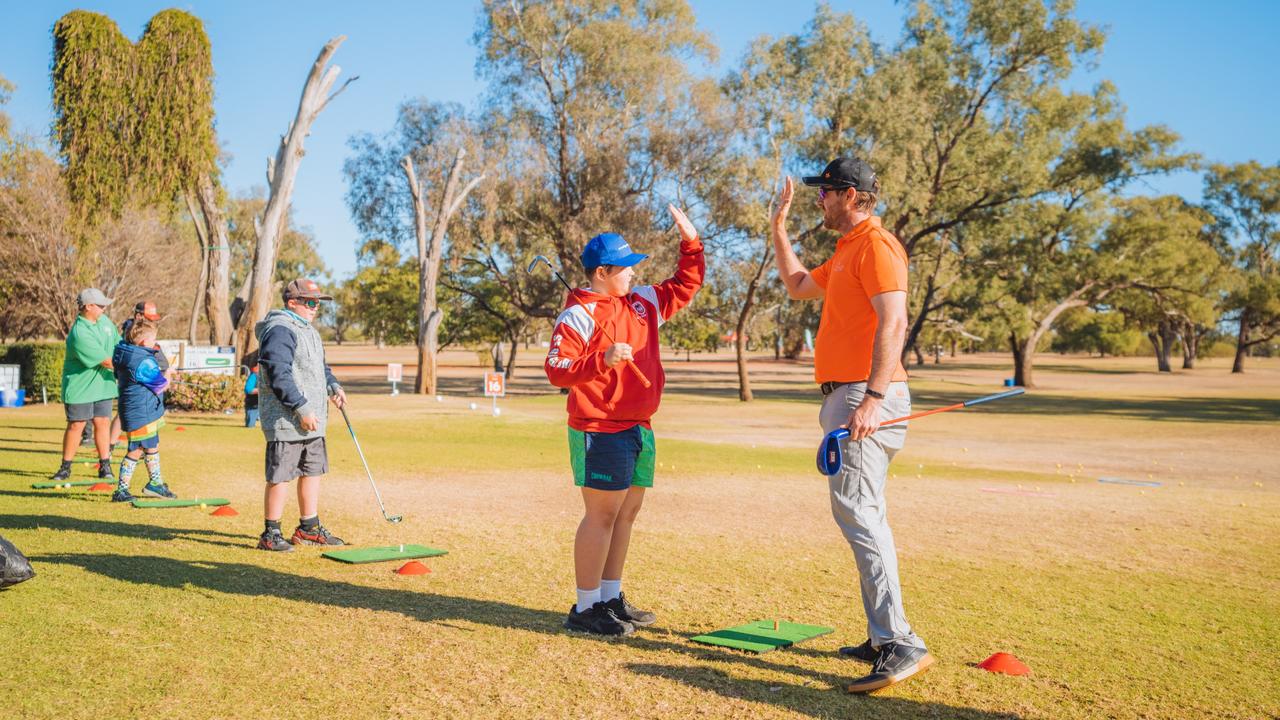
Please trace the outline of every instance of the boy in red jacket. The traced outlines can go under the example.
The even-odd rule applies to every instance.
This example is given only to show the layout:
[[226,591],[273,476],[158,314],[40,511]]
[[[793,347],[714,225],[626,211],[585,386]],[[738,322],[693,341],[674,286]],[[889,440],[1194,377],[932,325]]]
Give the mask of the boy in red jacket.
[[[678,208],[668,207],[681,236],[680,258],[676,274],[660,284],[631,288],[635,265],[648,256],[634,253],[620,235],[606,232],[589,240],[580,257],[591,281],[589,289],[575,290],[557,319],[544,369],[552,385],[570,389],[567,403],[569,444],[575,482],[581,489],[586,511],[576,533],[574,553],[577,599],[565,622],[565,628],[604,635],[630,635],[635,627],[653,624],[655,615],[632,606],[621,592],[621,579],[632,527],[643,501],[645,489],[653,485],[655,461],[654,437],[649,422],[660,402],[664,381],[659,349],[659,327],[692,300],[704,280],[705,266],[703,247],[692,224]],[[650,381],[647,388],[639,377],[641,373]]]

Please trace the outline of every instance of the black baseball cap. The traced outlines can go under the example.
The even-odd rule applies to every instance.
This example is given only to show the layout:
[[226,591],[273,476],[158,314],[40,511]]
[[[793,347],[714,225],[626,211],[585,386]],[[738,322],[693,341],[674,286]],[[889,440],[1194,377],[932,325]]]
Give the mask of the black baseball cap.
[[856,158],[841,157],[831,161],[826,167],[821,175],[803,177],[804,184],[808,186],[839,189],[854,188],[863,192],[873,192],[877,178],[868,163]]

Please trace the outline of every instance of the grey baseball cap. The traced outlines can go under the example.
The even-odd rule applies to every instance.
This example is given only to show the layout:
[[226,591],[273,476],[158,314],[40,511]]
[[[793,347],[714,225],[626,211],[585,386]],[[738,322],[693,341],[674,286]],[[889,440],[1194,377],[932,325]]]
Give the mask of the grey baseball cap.
[[93,304],[105,307],[111,304],[112,300],[105,295],[102,291],[96,288],[88,288],[81,291],[77,297],[77,305],[82,306]]

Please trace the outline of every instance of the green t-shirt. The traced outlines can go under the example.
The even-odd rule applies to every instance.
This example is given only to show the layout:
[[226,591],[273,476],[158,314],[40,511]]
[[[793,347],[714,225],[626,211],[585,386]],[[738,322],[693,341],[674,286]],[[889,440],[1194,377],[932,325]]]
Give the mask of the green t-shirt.
[[101,365],[103,361],[109,359],[121,337],[115,326],[104,313],[95,324],[79,314],[66,340],[66,352],[62,376],[62,400],[64,404],[80,404],[118,397],[117,384],[112,370]]

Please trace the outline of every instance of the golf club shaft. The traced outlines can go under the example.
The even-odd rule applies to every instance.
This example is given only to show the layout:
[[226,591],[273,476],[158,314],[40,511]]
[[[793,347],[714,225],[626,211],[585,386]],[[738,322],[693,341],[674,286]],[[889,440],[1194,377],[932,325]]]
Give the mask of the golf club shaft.
[[982,403],[1016,396],[1025,393],[1023,388],[1013,390],[981,397],[971,400],[889,420],[881,423],[880,427],[908,421],[926,416],[963,408]]
[[381,511],[385,519],[389,519],[379,492],[355,432],[344,407],[339,407],[356,448],[374,492]]

